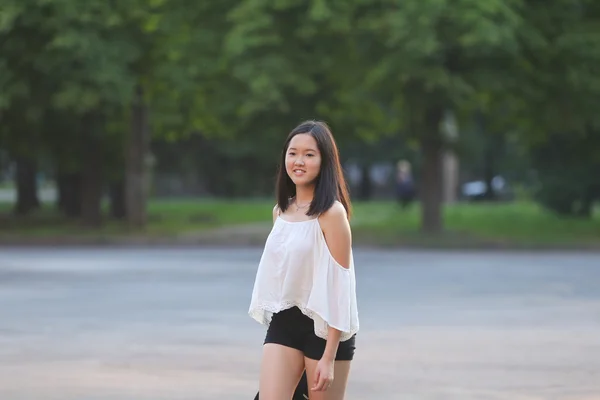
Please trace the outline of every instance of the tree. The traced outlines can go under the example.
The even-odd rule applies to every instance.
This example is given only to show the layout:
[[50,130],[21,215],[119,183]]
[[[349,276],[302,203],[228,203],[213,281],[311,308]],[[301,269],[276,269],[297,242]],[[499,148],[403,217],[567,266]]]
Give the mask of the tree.
[[190,3],[182,0],[140,0],[140,6],[132,9],[129,4],[122,3],[121,11],[132,38],[141,54],[130,67],[137,81],[130,110],[131,128],[127,142],[125,192],[127,217],[130,225],[138,228],[144,226],[147,220],[148,172],[149,153],[152,127],[155,137],[167,137],[173,140],[184,137],[195,131],[200,131],[209,136],[223,134],[223,124],[217,115],[222,116],[225,102],[218,93],[218,84],[223,83],[220,51],[225,29],[224,16],[232,1],[208,2],[199,2],[190,7]]
[[387,93],[402,123],[403,130],[418,140],[422,157],[420,193],[422,204],[422,229],[430,234],[443,230],[442,207],[442,152],[448,143],[440,128],[446,111],[460,112],[465,108],[481,107],[479,95],[491,85],[487,82],[501,82],[506,78],[505,61],[519,56],[518,33],[523,22],[516,9],[519,1],[496,0],[483,2],[473,0],[451,1],[399,1],[356,2],[351,12],[355,27],[354,36],[358,48],[363,49],[360,59],[365,60],[362,67],[366,74],[365,83],[369,89],[378,93]]
[[2,86],[0,97],[0,139],[16,165],[16,177],[17,199],[14,209],[15,213],[23,216],[39,206],[36,177],[37,173],[37,160],[40,150],[41,130],[40,118],[43,112],[44,104],[48,99],[43,75],[36,67],[34,61],[36,54],[47,45],[49,40],[44,29],[36,29],[33,25],[41,16],[39,10],[31,9],[29,15],[25,12],[29,4],[10,1],[6,1],[1,9],[0,20],[0,71]]
[[[0,99],[0,107],[4,107],[2,137],[16,158],[18,148],[25,148],[33,159],[37,158],[32,141],[52,153],[56,161],[60,208],[70,215],[78,216],[82,213],[83,221],[90,226],[100,224],[100,200],[109,179],[115,216],[126,214],[132,227],[142,227],[146,222],[147,164],[151,125],[155,127],[155,134],[170,136],[175,132],[188,132],[194,129],[217,130],[220,126],[207,92],[216,89],[212,77],[221,73],[218,50],[223,36],[219,31],[223,14],[229,2],[199,3],[194,7],[181,0],[140,0],[126,3],[119,2],[59,0],[51,2],[36,0],[17,1],[5,0],[1,16],[0,33],[4,47],[0,59],[0,70],[14,79]],[[18,175],[33,177],[33,172]]]
[[597,2],[585,0],[575,1],[562,0],[548,8],[539,2],[532,2],[528,11],[532,26],[537,32],[536,40],[527,40],[526,45],[531,49],[526,77],[532,84],[534,95],[532,99],[534,118],[526,127],[536,134],[529,136],[525,142],[530,148],[532,163],[539,177],[539,186],[536,197],[543,206],[561,215],[588,217],[592,215],[594,201],[600,198],[600,181],[594,173],[599,167],[598,136],[600,129],[600,118],[597,111],[600,106],[600,76],[597,70],[600,63],[600,33],[597,28],[597,22],[600,17],[600,7]]
[[353,2],[338,2],[281,0],[269,3],[257,0],[243,0],[228,15],[232,27],[226,41],[226,59],[233,78],[238,84],[238,91],[235,97],[236,120],[239,124],[235,129],[239,134],[254,135],[254,154],[265,154],[261,159],[273,160],[285,135],[293,126],[305,119],[323,119],[331,125],[341,147],[350,142],[362,142],[365,146],[370,145],[386,134],[393,134],[398,126],[393,115],[380,106],[387,98],[368,92],[358,84],[364,76],[364,64],[359,60],[362,55],[351,38],[353,27],[345,11]]

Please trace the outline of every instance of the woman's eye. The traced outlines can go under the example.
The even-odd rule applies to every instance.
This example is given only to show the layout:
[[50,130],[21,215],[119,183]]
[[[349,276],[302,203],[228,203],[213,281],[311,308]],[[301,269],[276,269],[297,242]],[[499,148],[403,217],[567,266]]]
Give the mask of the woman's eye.
[[296,154],[294,152],[290,152],[289,151],[288,155],[292,156]]

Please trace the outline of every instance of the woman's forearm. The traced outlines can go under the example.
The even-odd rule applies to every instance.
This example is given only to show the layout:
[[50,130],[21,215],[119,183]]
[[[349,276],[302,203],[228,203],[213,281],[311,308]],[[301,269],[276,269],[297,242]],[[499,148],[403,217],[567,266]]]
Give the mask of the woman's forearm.
[[331,327],[328,327],[328,338],[326,344],[325,350],[322,358],[330,361],[334,361],[335,359],[339,344],[341,335],[341,331]]

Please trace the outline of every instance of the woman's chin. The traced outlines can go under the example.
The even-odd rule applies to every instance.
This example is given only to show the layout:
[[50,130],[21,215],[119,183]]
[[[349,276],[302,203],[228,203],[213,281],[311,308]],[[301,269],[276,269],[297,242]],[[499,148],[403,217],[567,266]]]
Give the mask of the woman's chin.
[[308,186],[312,185],[313,181],[305,178],[304,177],[300,177],[292,176],[290,178],[295,185],[298,186]]

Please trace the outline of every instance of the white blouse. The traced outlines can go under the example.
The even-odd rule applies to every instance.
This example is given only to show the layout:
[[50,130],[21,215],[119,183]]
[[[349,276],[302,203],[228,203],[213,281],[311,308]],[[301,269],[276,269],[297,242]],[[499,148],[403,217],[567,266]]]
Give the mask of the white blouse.
[[293,222],[287,221],[278,216],[268,237],[257,271],[249,311],[249,315],[258,322],[268,326],[274,313],[296,306],[314,321],[314,332],[319,337],[327,339],[328,327],[332,327],[342,332],[340,340],[345,341],[352,337],[359,329],[354,264],[352,252],[350,258],[350,265],[348,269],[344,268],[332,257],[317,218],[305,221]]

